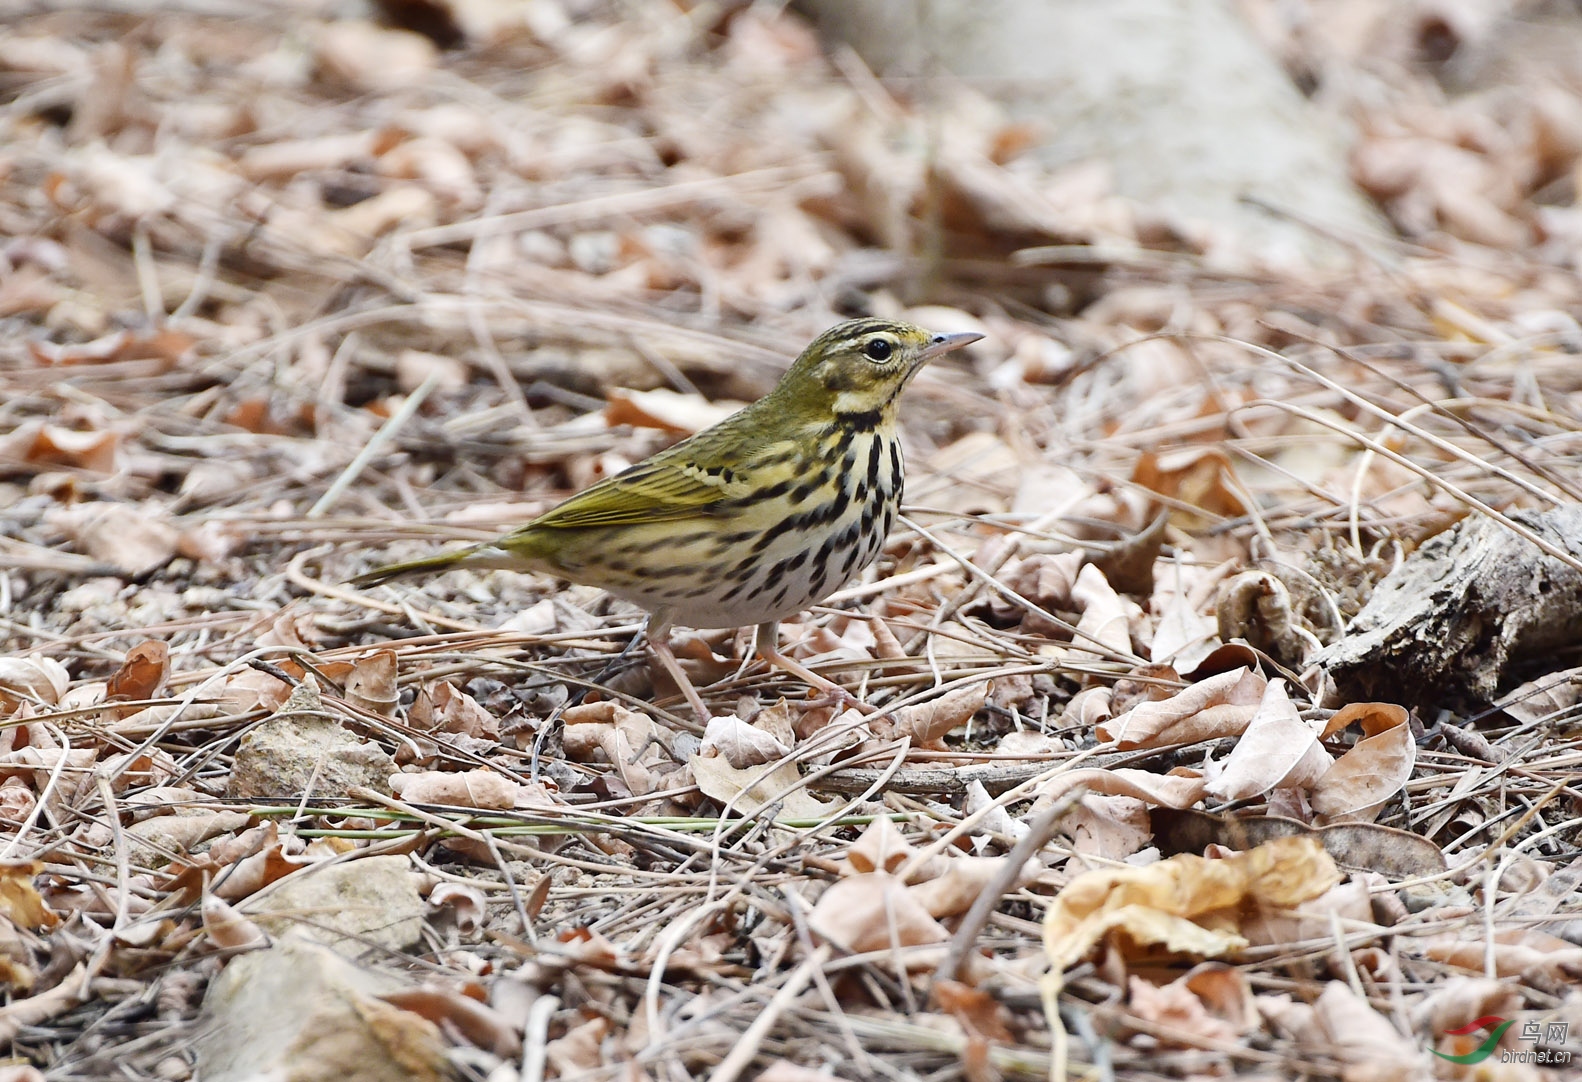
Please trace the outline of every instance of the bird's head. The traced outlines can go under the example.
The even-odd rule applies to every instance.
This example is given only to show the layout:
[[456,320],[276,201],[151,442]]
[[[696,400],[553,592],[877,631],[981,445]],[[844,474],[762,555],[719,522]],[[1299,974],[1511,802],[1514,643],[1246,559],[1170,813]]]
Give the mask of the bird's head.
[[792,364],[773,396],[785,407],[811,418],[833,414],[853,418],[872,418],[875,424],[891,407],[912,376],[930,359],[983,338],[977,333],[936,334],[910,324],[891,320],[867,318],[842,322],[817,337]]

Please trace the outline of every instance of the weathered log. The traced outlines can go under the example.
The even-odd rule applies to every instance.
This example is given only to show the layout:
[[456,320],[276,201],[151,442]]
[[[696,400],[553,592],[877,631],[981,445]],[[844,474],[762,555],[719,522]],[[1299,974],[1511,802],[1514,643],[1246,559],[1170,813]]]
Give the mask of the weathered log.
[[[1422,707],[1484,705],[1496,699],[1512,666],[1582,641],[1582,573],[1496,521],[1474,515],[1427,542],[1380,582],[1343,637],[1311,660],[1327,669],[1340,693],[1351,699],[1374,698]],[[1521,512],[1510,517],[1560,549],[1582,559],[1582,507],[1568,506],[1541,513]]]

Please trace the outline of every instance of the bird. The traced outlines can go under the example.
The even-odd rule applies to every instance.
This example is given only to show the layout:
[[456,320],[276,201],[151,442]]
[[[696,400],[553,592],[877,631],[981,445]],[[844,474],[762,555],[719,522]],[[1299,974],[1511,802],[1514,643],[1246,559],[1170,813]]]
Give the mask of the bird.
[[863,317],[839,323],[810,342],[767,395],[694,435],[586,488],[539,516],[491,541],[407,562],[377,567],[350,580],[360,587],[461,568],[539,572],[604,590],[647,611],[646,637],[658,663],[677,685],[700,723],[709,720],[709,709],[678,663],[668,641],[671,627],[728,628],[756,625],[755,651],[764,661],[817,689],[852,701],[849,692],[779,652],[777,622],[824,599],[877,559],[900,506],[905,480],[898,426],[898,398],[911,379],[930,360],[983,338],[980,333],[933,333],[903,321]]

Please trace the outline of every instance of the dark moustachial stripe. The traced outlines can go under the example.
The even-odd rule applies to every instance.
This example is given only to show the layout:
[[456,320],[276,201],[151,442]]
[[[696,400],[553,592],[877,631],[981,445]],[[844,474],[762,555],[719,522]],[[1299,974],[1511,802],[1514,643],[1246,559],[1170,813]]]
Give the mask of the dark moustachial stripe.
[[881,407],[868,410],[845,412],[837,414],[840,424],[852,433],[871,433],[877,428],[883,419],[883,411]]

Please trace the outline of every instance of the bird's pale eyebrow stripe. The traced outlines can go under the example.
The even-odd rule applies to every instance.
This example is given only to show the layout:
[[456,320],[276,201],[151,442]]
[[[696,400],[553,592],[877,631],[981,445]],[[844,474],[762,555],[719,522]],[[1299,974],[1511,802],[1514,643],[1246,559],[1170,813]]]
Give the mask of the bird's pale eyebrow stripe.
[[876,333],[890,329],[894,325],[886,321],[878,319],[866,319],[857,322],[847,327],[836,337],[830,340],[829,345],[835,345],[859,341]]

